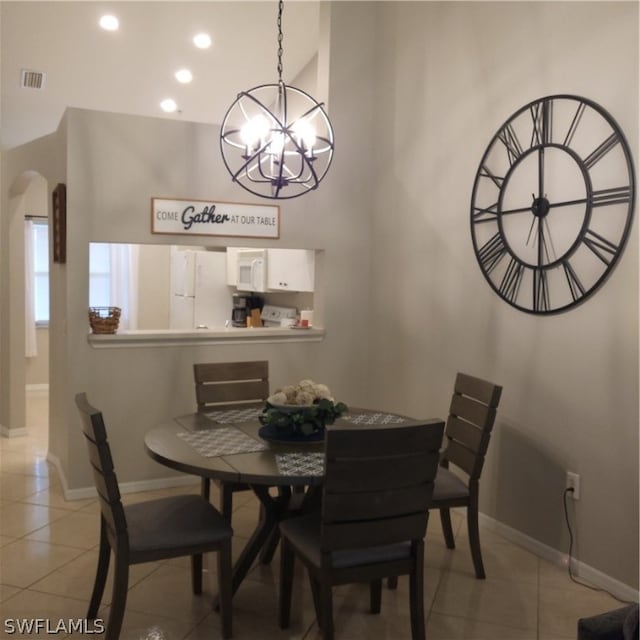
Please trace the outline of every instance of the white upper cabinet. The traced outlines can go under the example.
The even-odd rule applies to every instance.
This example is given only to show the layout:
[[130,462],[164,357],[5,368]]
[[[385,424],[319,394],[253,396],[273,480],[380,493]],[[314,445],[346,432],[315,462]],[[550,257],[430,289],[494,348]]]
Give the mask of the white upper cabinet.
[[311,250],[277,249],[267,249],[267,289],[272,290],[306,292],[314,292],[315,262],[315,252]]
[[[266,291],[314,292],[315,283],[315,251],[311,250],[287,249],[266,249],[266,264],[267,274]],[[231,286],[237,286],[238,252],[242,249],[234,247],[227,247],[227,284]]]

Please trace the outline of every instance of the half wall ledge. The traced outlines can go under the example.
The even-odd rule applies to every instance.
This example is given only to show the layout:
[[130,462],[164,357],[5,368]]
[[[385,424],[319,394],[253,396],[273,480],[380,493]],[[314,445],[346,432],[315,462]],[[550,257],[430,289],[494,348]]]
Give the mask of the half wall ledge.
[[218,330],[210,330],[206,329],[189,331],[177,330],[154,330],[120,331],[115,334],[87,334],[87,341],[94,348],[127,348],[199,345],[263,343],[294,342],[319,342],[323,340],[325,335],[325,330],[321,328],[311,328],[307,330],[294,330],[287,328],[234,328],[230,327]]

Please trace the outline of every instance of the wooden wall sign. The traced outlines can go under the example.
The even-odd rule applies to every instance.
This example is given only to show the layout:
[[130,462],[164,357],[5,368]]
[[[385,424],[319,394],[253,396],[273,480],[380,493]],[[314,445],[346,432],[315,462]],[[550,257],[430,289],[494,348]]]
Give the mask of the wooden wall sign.
[[279,238],[279,207],[275,205],[259,205],[223,202],[211,200],[167,199],[152,197],[151,202],[151,232],[158,234],[172,234],[267,238]]
[[52,223],[53,245],[53,262],[58,263],[66,263],[66,185],[60,182],[54,189],[52,195]]

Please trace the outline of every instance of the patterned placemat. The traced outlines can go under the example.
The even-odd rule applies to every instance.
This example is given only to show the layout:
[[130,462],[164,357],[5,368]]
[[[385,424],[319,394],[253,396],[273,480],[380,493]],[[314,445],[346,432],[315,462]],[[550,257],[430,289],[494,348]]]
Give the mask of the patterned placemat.
[[324,452],[316,453],[294,453],[276,454],[276,461],[279,473],[282,475],[297,475],[320,476],[324,474]]
[[231,427],[216,428],[218,429],[204,430],[193,432],[179,432],[177,435],[182,438],[194,448],[200,454],[205,457],[211,457],[264,450],[268,448],[267,444],[256,440],[238,429]]
[[224,424],[228,424],[242,422],[246,422],[254,420],[262,413],[262,408],[254,408],[223,410],[219,410],[205,413],[204,415],[208,418],[217,423]]
[[407,421],[407,419],[398,415],[386,413],[356,413],[354,414],[348,413],[340,417],[343,419],[355,424],[365,424],[369,425],[376,424],[399,424]]

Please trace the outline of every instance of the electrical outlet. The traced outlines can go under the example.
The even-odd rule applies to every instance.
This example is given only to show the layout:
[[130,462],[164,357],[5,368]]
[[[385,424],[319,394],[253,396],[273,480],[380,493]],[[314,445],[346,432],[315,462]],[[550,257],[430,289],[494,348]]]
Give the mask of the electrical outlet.
[[569,493],[570,497],[575,500],[580,500],[580,476],[576,473],[567,471],[566,476],[566,489],[573,489],[573,491]]

